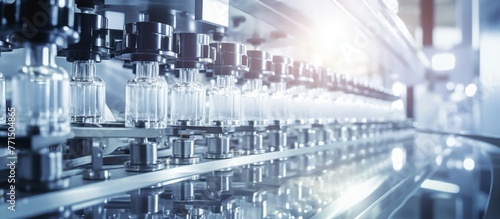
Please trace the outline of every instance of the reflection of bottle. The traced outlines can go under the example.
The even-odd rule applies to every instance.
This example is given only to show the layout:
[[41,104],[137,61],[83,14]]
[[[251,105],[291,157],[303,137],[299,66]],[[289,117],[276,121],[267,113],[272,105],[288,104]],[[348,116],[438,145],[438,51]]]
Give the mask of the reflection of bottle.
[[167,106],[168,86],[164,78],[159,76],[158,62],[153,62],[139,61],[135,63],[136,65],[136,73],[135,77],[127,82],[126,89],[126,99],[125,122],[125,127],[154,128],[165,128],[167,124]]
[[192,68],[194,69],[180,69],[179,72],[180,81],[174,85],[171,91],[171,105],[171,120],[172,124],[179,124],[179,122],[184,121],[189,125],[203,125],[205,117],[205,108],[206,90],[203,84],[195,81],[198,73],[200,73],[198,69]]
[[96,68],[94,60],[88,60],[86,61],[75,61],[73,64],[73,70],[70,83],[71,89],[71,118],[72,122],[95,123],[104,123],[105,85],[104,81],[96,76]]
[[16,131],[16,135],[23,136],[34,132],[38,132],[43,136],[49,136],[69,134],[70,128],[69,104],[70,84],[68,75],[66,71],[56,65],[55,59],[57,52],[56,44],[28,44],[25,49],[26,55],[25,65],[21,68],[20,73],[14,76],[12,80],[13,88],[13,100],[12,104],[16,111]]
[[4,77],[2,73],[0,73],[0,123],[5,123],[6,121],[6,102],[5,91],[6,93],[5,86],[5,82]]
[[212,124],[215,121],[219,121],[223,124],[230,125],[238,125],[240,121],[240,112],[241,96],[241,92],[239,88],[235,86],[235,80],[234,76],[230,75],[216,75],[216,86],[208,91],[209,99],[209,120]]

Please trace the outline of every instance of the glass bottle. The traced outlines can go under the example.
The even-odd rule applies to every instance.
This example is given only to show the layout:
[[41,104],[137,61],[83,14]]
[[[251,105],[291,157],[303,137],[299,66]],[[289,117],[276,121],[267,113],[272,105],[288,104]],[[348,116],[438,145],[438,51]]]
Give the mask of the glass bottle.
[[328,111],[332,110],[331,105],[330,106],[332,97],[330,93],[326,88],[320,87],[315,89],[310,92],[310,96],[313,98],[312,103],[310,107],[310,117],[312,113],[313,120],[314,119],[325,122],[329,120],[328,113]]
[[235,80],[234,76],[230,75],[216,75],[216,82],[215,86],[208,91],[209,101],[209,122],[212,124],[217,121],[224,125],[239,125],[240,121],[241,91],[239,88],[235,86]]
[[292,99],[288,105],[288,107],[291,113],[292,113],[291,118],[298,121],[305,122],[309,119],[309,115],[310,105],[308,104],[309,100],[307,90],[305,85],[298,85],[288,90],[293,95]]
[[268,113],[268,119],[273,120],[278,120],[282,121],[289,122],[290,117],[289,116],[289,111],[287,105],[291,101],[291,97],[288,94],[286,88],[286,82],[277,82],[275,83],[270,83],[270,95],[268,99],[268,103],[266,109]]
[[73,68],[70,85],[71,87],[71,107],[70,109],[72,122],[87,123],[104,123],[105,91],[105,84],[103,80],[96,76],[96,64],[94,60],[78,60],[73,63]]
[[0,124],[5,123],[6,121],[6,98],[5,81],[4,77],[2,73],[0,73]]
[[55,60],[57,53],[57,48],[55,44],[25,44],[25,64],[21,69],[19,73],[12,78],[13,92],[12,105],[16,112],[16,131],[18,136],[24,136],[37,133],[43,136],[51,136],[64,135],[70,133],[70,82],[68,73],[62,68],[57,66]]
[[137,61],[139,62],[135,62],[136,69],[136,73],[135,77],[129,80],[126,85],[125,122],[125,127],[150,128],[165,128],[167,125],[167,106],[168,86],[166,80],[162,77],[159,76],[159,66],[158,62]]
[[258,125],[267,124],[267,119],[264,112],[265,106],[266,101],[269,96],[267,92],[263,90],[262,83],[262,79],[248,79],[245,85],[246,89],[242,92],[241,99],[242,104],[241,111],[242,121],[245,122],[254,121]]
[[196,81],[197,76],[200,70],[193,68],[187,69],[179,69],[179,82],[175,84],[171,90],[171,123],[174,125],[179,125],[183,122],[187,122],[187,125],[203,125],[205,121],[206,89],[204,85]]

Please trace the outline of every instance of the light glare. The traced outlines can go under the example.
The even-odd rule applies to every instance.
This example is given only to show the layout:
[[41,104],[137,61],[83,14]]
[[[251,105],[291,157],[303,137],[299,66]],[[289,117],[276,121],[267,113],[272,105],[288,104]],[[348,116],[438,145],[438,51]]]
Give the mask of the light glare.
[[400,82],[395,82],[392,87],[392,91],[394,95],[399,96],[401,96],[406,89],[406,86]]
[[441,54],[435,54],[432,58],[432,66],[433,70],[438,71],[446,71],[451,70],[455,68],[456,58],[454,54],[450,53],[445,53]]
[[475,84],[471,83],[466,86],[465,91],[466,96],[471,97],[475,96],[475,95],[477,91],[477,86]]
[[391,155],[393,168],[394,170],[398,171],[402,169],[404,165],[406,158],[406,152],[401,148],[393,148]]
[[426,179],[421,185],[421,188],[432,190],[449,193],[458,193],[460,190],[459,186],[455,184],[441,181],[435,180]]
[[470,158],[466,158],[465,160],[464,158],[463,165],[464,169],[468,171],[470,171],[474,169],[475,167],[475,162],[474,160]]

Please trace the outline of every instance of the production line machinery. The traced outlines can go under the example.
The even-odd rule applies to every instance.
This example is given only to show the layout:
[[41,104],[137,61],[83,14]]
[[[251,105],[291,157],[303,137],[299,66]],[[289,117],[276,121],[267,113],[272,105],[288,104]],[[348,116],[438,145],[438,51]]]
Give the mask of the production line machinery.
[[[406,187],[415,189],[439,168],[436,159],[451,153],[440,145],[443,137],[417,133],[411,120],[406,118],[403,101],[383,86],[333,71],[327,67],[292,59],[293,54],[276,54],[260,49],[249,50],[242,42],[225,42],[224,38],[231,33],[224,21],[213,19],[213,7],[229,9],[229,3],[222,1],[146,1],[141,4],[116,1],[98,1],[70,0],[39,2],[16,0],[2,2],[2,21],[0,29],[2,59],[9,59],[8,51],[25,50],[25,63],[17,73],[6,74],[10,80],[1,80],[0,109],[2,160],[11,165],[0,167],[2,191],[0,215],[10,218],[320,218],[328,217],[388,216],[365,204],[352,208],[366,199],[396,209],[403,195],[394,192]],[[113,61],[134,72],[121,92],[125,109],[120,113],[112,113],[107,104],[107,90],[114,89],[115,82],[100,79],[96,67]],[[112,29],[106,15],[118,11],[125,13],[123,29]],[[73,65],[69,75],[59,64],[58,55]],[[257,38],[247,41],[255,46]],[[11,91],[6,92],[6,82]]]

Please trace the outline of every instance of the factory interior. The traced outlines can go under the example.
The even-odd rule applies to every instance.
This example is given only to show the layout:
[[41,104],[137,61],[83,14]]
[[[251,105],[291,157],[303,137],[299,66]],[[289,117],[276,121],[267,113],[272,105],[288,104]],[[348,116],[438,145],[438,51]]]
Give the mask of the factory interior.
[[91,0],[1,0],[0,9],[0,218],[151,219],[323,219],[332,218],[461,219],[500,218],[500,60],[500,0]]

